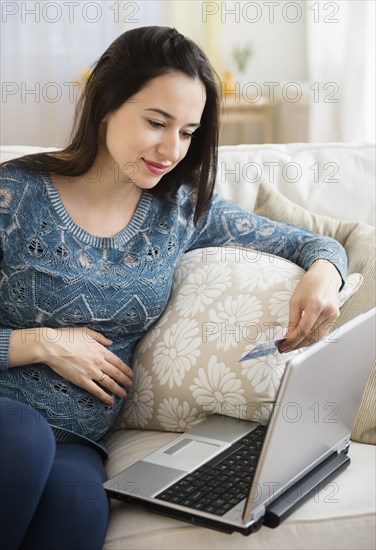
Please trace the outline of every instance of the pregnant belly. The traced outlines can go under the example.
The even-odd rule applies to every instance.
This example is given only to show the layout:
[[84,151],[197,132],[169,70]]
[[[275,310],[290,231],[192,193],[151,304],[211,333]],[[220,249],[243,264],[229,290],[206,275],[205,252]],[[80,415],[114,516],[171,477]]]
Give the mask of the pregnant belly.
[[97,441],[105,435],[117,418],[121,405],[122,400],[115,396],[115,404],[111,406],[107,405],[84,390],[72,384],[61,377],[48,367],[41,364],[35,364],[27,366],[10,369],[0,374],[0,395],[26,403],[41,413],[51,425],[66,429],[95,441]]

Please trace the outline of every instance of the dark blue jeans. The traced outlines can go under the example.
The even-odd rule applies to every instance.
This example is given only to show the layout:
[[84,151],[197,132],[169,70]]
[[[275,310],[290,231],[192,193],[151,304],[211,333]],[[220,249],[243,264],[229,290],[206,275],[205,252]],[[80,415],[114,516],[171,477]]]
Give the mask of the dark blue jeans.
[[95,449],[81,444],[61,443],[56,444],[51,428],[39,413],[25,404],[0,397],[0,535],[1,547],[5,550],[53,550],[95,550],[103,547],[108,524],[109,512],[109,501],[102,485],[106,475],[102,459]]

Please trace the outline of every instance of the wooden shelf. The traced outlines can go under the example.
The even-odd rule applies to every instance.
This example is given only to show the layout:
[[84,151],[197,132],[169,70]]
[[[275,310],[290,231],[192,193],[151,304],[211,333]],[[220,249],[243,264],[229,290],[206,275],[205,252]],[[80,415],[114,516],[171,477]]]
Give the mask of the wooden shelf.
[[263,135],[263,143],[273,143],[273,119],[272,115],[274,104],[266,98],[262,97],[253,103],[242,99],[234,99],[230,97],[223,97],[222,102],[221,131],[222,137],[227,127],[235,127],[236,136],[234,145],[246,142],[245,134],[246,126],[252,123],[257,122],[261,124]]

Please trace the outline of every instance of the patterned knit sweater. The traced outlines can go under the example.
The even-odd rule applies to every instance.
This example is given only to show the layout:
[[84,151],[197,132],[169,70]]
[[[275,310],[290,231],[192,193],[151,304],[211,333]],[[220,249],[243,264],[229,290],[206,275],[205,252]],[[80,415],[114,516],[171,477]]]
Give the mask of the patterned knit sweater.
[[109,406],[62,378],[46,365],[36,364],[7,369],[11,330],[21,328],[86,326],[101,332],[114,342],[109,349],[129,365],[135,344],[161,315],[168,301],[174,272],[181,255],[192,249],[231,244],[243,245],[284,257],[307,270],[317,258],[326,258],[336,266],[344,280],[347,268],[346,251],[335,241],[289,224],[277,223],[247,212],[218,196],[214,196],[210,209],[195,227],[193,220],[193,193],[190,185],[184,183],[177,192],[161,198],[144,191],[130,224],[114,237],[104,238],[92,235],[75,224],[66,210],[57,191],[48,177],[30,173],[8,165],[1,173],[0,194],[0,395],[28,403],[43,414],[51,425],[97,442],[109,429],[118,415],[122,400],[116,397],[114,406]]

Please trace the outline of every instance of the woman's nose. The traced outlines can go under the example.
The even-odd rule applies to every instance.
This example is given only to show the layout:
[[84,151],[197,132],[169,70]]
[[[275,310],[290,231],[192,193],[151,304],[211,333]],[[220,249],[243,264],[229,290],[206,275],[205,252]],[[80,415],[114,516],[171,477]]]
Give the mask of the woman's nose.
[[180,137],[179,133],[171,132],[172,133],[166,132],[162,137],[158,146],[158,152],[164,159],[174,163],[179,159],[180,153]]

